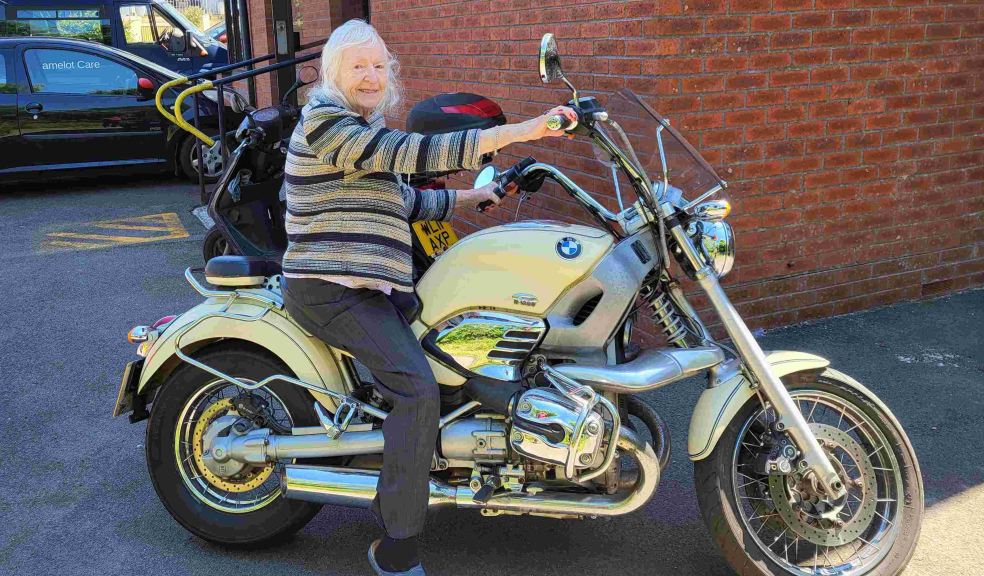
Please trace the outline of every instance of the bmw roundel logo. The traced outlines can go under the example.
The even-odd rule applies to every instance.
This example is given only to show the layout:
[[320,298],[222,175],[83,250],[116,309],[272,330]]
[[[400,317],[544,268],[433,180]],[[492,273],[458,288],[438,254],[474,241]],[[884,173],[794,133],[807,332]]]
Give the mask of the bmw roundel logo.
[[581,244],[574,237],[566,237],[557,242],[556,249],[560,256],[566,259],[573,259],[579,256],[582,250]]

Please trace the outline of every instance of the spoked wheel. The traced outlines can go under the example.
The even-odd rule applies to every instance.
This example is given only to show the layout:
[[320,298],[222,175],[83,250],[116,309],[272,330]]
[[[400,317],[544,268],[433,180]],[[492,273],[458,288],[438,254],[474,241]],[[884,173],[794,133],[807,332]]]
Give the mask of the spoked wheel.
[[771,406],[763,407],[757,398],[750,400],[726,429],[711,457],[695,464],[699,503],[707,524],[730,564],[741,574],[895,575],[905,567],[915,547],[923,512],[922,484],[915,455],[902,429],[891,414],[845,376],[830,369],[812,381],[788,385],[789,391],[849,491],[836,502],[825,498],[810,475],[796,465],[789,475],[763,470],[763,462],[782,435],[775,431],[776,414]]
[[[207,505],[226,512],[241,513],[259,510],[279,496],[280,491],[279,472],[274,474],[275,465],[255,466],[240,464],[233,460],[218,467],[208,448],[215,434],[222,432],[240,418],[232,401],[243,393],[239,387],[217,380],[208,383],[187,402],[180,416],[174,437],[175,456],[183,482],[196,498]],[[269,390],[260,389],[251,393],[263,399],[268,404],[274,419],[280,425],[289,429],[292,425],[290,416],[281,399]]]
[[[232,426],[255,427],[238,412],[234,402],[244,394],[252,395],[265,405],[269,421],[282,428],[318,425],[310,395],[298,387],[281,382],[249,392],[185,363],[173,372],[155,398],[147,430],[146,452],[149,472],[158,495],[170,514],[189,531],[211,542],[238,545],[262,545],[279,541],[300,529],[319,511],[320,505],[283,498],[281,486],[282,461],[253,466],[230,459],[218,463],[219,454],[211,451],[216,436],[229,434]],[[198,358],[206,364],[247,382],[257,382],[270,375],[291,373],[280,361],[261,350],[245,347],[223,346],[203,353]]]

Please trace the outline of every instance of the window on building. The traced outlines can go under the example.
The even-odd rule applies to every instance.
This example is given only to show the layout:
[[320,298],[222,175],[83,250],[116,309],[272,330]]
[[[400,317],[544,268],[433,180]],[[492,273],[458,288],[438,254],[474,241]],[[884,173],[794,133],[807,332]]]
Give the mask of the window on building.
[[25,52],[25,61],[32,92],[37,93],[81,94],[92,95],[137,95],[137,74],[133,69],[104,58],[88,53],[69,50],[45,49],[30,49]]

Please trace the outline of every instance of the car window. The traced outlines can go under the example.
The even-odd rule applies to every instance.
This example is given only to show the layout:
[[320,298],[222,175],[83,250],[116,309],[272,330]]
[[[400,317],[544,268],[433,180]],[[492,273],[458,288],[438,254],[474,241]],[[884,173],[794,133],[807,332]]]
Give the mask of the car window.
[[158,6],[153,6],[154,16],[154,20],[158,38],[161,38],[171,33],[177,26],[172,19],[161,10]]
[[127,44],[153,44],[156,40],[150,18],[150,13],[149,6],[145,4],[139,5],[128,5],[120,7],[120,14],[124,32],[125,39]]
[[110,60],[91,54],[77,51],[53,49],[30,49],[25,51],[25,62],[33,93],[87,94],[92,95],[137,95],[137,75],[134,70]]
[[6,56],[2,53],[0,53],[0,94],[16,94],[16,84],[11,77],[8,81]]

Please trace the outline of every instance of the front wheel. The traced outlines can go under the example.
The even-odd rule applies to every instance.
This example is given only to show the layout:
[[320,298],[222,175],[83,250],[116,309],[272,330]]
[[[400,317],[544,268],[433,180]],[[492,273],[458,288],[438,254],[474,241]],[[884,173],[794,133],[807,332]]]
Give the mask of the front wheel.
[[729,564],[741,575],[821,574],[890,576],[902,572],[914,552],[923,516],[923,485],[914,449],[894,416],[866,390],[845,375],[829,369],[816,376],[799,375],[785,385],[848,488],[848,492],[840,501],[828,502],[817,492],[815,484],[796,467],[788,476],[763,471],[763,462],[782,435],[775,430],[776,415],[770,404],[763,407],[756,396],[747,402],[728,426],[710,457],[695,463],[695,479],[701,515]]
[[[244,391],[189,364],[182,364],[174,370],[157,394],[147,427],[146,452],[148,468],[156,492],[170,514],[185,528],[203,539],[220,544],[260,546],[281,541],[303,527],[320,509],[321,505],[283,498],[281,486],[282,462],[272,463],[265,466],[242,466],[228,474],[216,473],[214,466],[209,466],[208,439],[221,418],[238,415],[234,402]],[[278,359],[261,350],[237,345],[223,345],[206,351],[197,358],[204,363],[242,380],[257,382],[273,374],[291,374]],[[301,388],[281,381],[253,391],[268,406],[270,417],[284,428],[319,425],[312,398]]]

